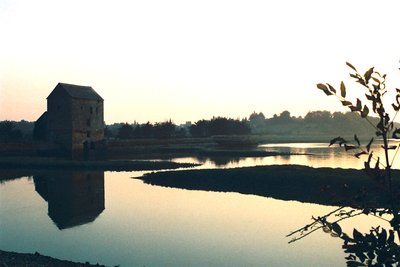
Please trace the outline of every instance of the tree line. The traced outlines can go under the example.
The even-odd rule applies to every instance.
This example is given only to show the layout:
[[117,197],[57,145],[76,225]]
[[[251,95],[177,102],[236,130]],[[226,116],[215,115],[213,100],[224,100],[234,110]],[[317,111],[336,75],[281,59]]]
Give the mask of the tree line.
[[1,121],[0,124],[0,143],[30,141],[32,140],[33,128],[33,122],[23,121],[17,122],[11,121],[5,120],[7,121]]
[[179,138],[190,137],[209,137],[217,135],[242,135],[251,133],[250,125],[247,119],[241,120],[222,117],[214,117],[209,120],[200,120],[193,124],[177,125],[170,120],[165,122],[157,123],[153,124],[149,122],[142,124],[130,124],[126,123],[120,124],[115,124],[107,127],[105,133],[106,137],[111,138],[123,139],[144,138],[154,138],[161,139],[177,137]]
[[[153,123],[148,122],[143,124],[135,123],[131,124],[127,123],[116,123],[106,126],[105,131],[106,138],[123,139],[148,138],[154,138],[158,139],[173,138],[208,137],[218,135],[246,135],[250,134],[267,135],[279,135],[286,136],[303,135],[316,136],[351,135],[355,133],[371,134],[371,128],[369,122],[376,125],[378,118],[372,117],[368,117],[368,121],[360,119],[356,114],[350,112],[344,113],[340,112],[318,111],[310,111],[303,117],[296,117],[291,115],[289,111],[285,110],[279,114],[276,114],[267,119],[262,112],[253,112],[248,118],[240,119],[235,119],[224,117],[214,117],[208,120],[203,119],[193,123],[188,123],[181,125],[177,125],[171,120]],[[26,121],[0,121],[0,142],[21,142],[33,140],[33,133],[34,123]]]
[[149,122],[142,124],[130,124],[126,123],[118,124],[106,127],[105,132],[105,136],[108,138],[126,139],[143,138],[151,138],[162,139],[176,137],[180,137],[185,135],[182,129],[179,129],[170,119],[169,121],[161,122],[153,124]]
[[264,114],[262,113],[253,112],[249,117],[249,121],[251,128],[252,134],[268,134],[291,135],[310,135],[314,136],[323,135],[352,135],[355,133],[368,136],[374,133],[370,126],[370,123],[375,124],[380,120],[378,118],[368,116],[368,120],[361,119],[357,114],[350,112],[334,112],[332,113],[328,111],[310,111],[303,117],[299,117],[291,116],[290,111],[282,111],[279,115],[275,114],[270,118],[265,118]]

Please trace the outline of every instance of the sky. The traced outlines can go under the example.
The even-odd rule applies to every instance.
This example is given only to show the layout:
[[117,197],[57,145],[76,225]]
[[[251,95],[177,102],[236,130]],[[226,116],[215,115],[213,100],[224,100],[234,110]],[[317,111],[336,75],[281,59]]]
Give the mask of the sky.
[[348,87],[349,101],[363,94],[362,90],[349,80],[346,61],[352,62],[362,73],[374,65],[382,73],[388,73],[388,88],[400,87],[400,22],[399,18],[400,0],[336,0],[224,1],[220,0],[184,1],[165,1],[37,0],[0,0],[0,120],[35,120],[46,110],[46,98],[59,82],[91,86],[104,98],[106,123],[123,122],[156,122],[171,119],[176,123],[222,116],[233,118],[246,118],[254,111],[262,112],[267,118],[288,109],[293,116],[303,116],[313,110],[347,111],[334,97],[326,97],[315,85],[320,82],[328,82],[337,87],[343,79]]

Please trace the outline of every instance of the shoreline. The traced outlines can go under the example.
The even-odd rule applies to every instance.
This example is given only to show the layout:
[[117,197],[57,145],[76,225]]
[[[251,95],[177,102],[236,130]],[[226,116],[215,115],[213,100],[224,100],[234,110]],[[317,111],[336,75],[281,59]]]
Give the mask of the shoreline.
[[0,250],[0,266],[17,267],[23,266],[26,267],[95,267],[93,266],[102,267],[107,267],[98,263],[94,264],[87,262],[85,263],[75,262],[67,260],[63,260],[43,255],[37,252],[33,253],[21,253],[8,251]]
[[[141,177],[134,177],[150,185],[192,190],[198,190],[218,192],[233,192],[290,201],[291,200],[322,205],[345,206],[360,208],[364,205],[371,208],[382,207],[387,207],[389,202],[388,195],[383,186],[366,175],[365,170],[334,168],[316,168],[300,165],[267,165],[263,166],[244,167],[225,169],[201,169],[155,172],[145,174]],[[400,186],[400,170],[393,170],[393,185]]]
[[[303,155],[311,155],[304,153],[293,153],[270,151],[261,150],[227,149],[208,149],[200,150],[195,153],[182,150],[167,149],[166,151],[160,150],[154,154],[149,152],[142,154],[136,152],[136,157],[128,156],[124,158],[131,158],[131,160],[123,159],[116,159],[85,161],[63,159],[51,157],[25,156],[0,156],[0,169],[15,169],[50,170],[57,169],[80,170],[118,171],[134,171],[157,170],[169,169],[188,168],[200,166],[202,164],[190,163],[180,163],[167,160],[168,158],[183,157],[215,157],[238,158],[251,157],[255,158],[260,157]],[[137,157],[138,153],[142,157]]]
[[169,161],[135,160],[119,160],[97,161],[78,161],[61,159],[51,158],[29,157],[0,157],[0,169],[7,170],[13,169],[24,170],[55,170],[59,169],[68,170],[74,170],[78,171],[82,170],[105,171],[135,171],[158,170],[168,169],[189,168],[198,166],[201,164],[187,163],[180,163]]

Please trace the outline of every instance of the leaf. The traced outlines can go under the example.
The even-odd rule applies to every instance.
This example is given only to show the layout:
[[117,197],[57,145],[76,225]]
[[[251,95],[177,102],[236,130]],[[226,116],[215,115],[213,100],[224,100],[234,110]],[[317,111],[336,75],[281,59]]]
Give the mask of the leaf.
[[357,143],[359,147],[360,145],[360,141],[356,134],[354,135],[354,139]]
[[378,237],[378,239],[379,245],[383,246],[386,243],[387,239],[387,233],[385,229],[382,229],[382,231]]
[[380,80],[374,77],[371,77],[373,81],[374,80],[376,83],[380,84]]
[[364,151],[354,154],[355,157],[360,158],[361,155],[367,155],[368,153]]
[[353,104],[349,101],[344,100],[342,101],[341,102],[343,106],[349,106]]
[[351,64],[348,62],[346,62],[346,65],[353,69],[353,70],[357,72],[356,68]]
[[327,84],[328,86],[330,91],[336,94],[336,89],[328,83]]
[[374,67],[371,68],[367,71],[366,72],[364,75],[364,76],[366,83],[368,83],[374,70]]
[[366,83],[365,82],[362,78],[357,78],[359,79],[355,82],[357,82],[366,87],[367,87]]
[[355,239],[357,241],[361,241],[363,239],[363,235],[356,229],[354,227],[353,232],[353,239]]
[[321,83],[318,83],[317,86],[318,89],[323,90],[323,91],[328,90],[328,87],[325,85]]
[[357,98],[357,104],[356,105],[357,111],[361,111],[362,107],[362,104],[359,98]]
[[353,145],[344,144],[345,149],[346,151],[356,149],[357,147]]
[[346,264],[348,267],[365,267],[366,265],[357,261],[349,260],[351,261],[347,261]]
[[331,233],[331,229],[329,227],[325,226],[322,228],[325,233]]
[[[317,84],[317,88],[321,90],[328,96],[335,94],[333,93],[332,92],[325,84],[319,83]],[[334,92],[336,92],[335,89],[334,90],[333,88]]]
[[365,163],[364,166],[365,164],[365,169],[370,169],[370,163],[373,156],[373,153],[370,153],[368,159]]
[[366,118],[368,116],[369,112],[369,109],[365,104],[364,107],[361,113],[361,117],[364,118]]
[[397,148],[397,146],[395,145],[391,145],[393,146],[388,146],[387,150],[388,149],[389,150],[393,150]]
[[372,95],[365,94],[366,98],[371,101],[374,99],[374,96]]
[[400,105],[398,106],[396,106],[393,102],[392,106],[395,111],[399,111],[400,109]]
[[375,165],[375,170],[379,170],[380,158],[379,156],[378,158]]
[[388,114],[386,112],[385,118],[384,116],[385,121],[385,125],[388,125],[390,122],[390,118]]
[[335,222],[334,224],[333,222],[331,226],[333,231],[340,236],[342,234],[342,230],[339,224]]
[[400,139],[400,137],[396,134],[399,134],[400,132],[400,128],[396,128],[393,133],[392,136],[392,138],[396,139]]
[[390,244],[394,242],[394,231],[393,230],[389,230],[389,236],[387,240],[388,243]]
[[339,142],[339,144],[347,143],[347,141],[341,137],[337,137],[331,140],[329,146],[330,146],[338,142]]
[[394,127],[394,122],[393,121],[391,122],[390,123],[388,127],[389,131],[392,131]]
[[367,145],[366,148],[368,153],[370,150],[370,148],[374,140],[374,138],[371,138],[371,139]]
[[352,106],[347,106],[350,108],[351,112],[353,112],[358,111],[356,106],[350,105]]
[[346,88],[342,80],[340,86],[341,95],[344,99],[346,96]]

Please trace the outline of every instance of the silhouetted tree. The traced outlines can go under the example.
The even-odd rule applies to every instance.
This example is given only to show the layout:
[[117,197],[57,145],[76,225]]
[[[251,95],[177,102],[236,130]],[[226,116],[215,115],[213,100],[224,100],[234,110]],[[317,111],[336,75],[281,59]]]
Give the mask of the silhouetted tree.
[[133,137],[133,133],[134,129],[133,126],[127,123],[124,123],[118,130],[117,137],[120,139],[129,139]]
[[114,137],[114,133],[111,131],[109,126],[106,126],[104,129],[104,134],[105,138],[112,138]]
[[22,141],[23,137],[21,130],[15,129],[15,123],[14,123],[10,121],[3,121],[1,122],[0,123],[0,142],[11,142]]
[[[366,157],[364,164],[366,174],[371,177],[376,189],[376,193],[385,200],[381,207],[369,207],[364,204],[360,209],[354,209],[343,206],[323,216],[313,217],[313,222],[288,235],[293,236],[297,234],[290,242],[299,240],[319,229],[321,229],[332,236],[341,238],[344,242],[343,249],[348,254],[346,258],[348,266],[399,266],[400,258],[400,189],[397,181],[393,178],[392,164],[400,147],[398,143],[390,143],[390,138],[400,139],[400,128],[395,128],[394,119],[400,110],[400,89],[396,89],[395,101],[391,106],[395,113],[394,117],[390,116],[384,103],[383,98],[387,91],[386,86],[386,75],[382,75],[372,67],[362,75],[357,70],[351,63],[345,63],[354,71],[349,75],[366,89],[366,98],[371,107],[366,106],[358,97],[354,103],[346,99],[346,87],[342,80],[338,90],[328,83],[318,83],[316,87],[329,96],[336,96],[342,104],[368,121],[375,131],[375,135],[384,151],[384,157],[382,161],[370,147],[376,140],[372,137],[366,146],[362,145],[358,137],[354,134],[354,140],[350,141],[340,136],[331,140],[330,145],[338,144],[347,151],[352,151],[357,158]],[[355,228],[352,234],[344,233],[339,223],[343,220],[357,216],[365,214],[377,217],[389,223],[389,229],[374,227],[366,234],[361,233]],[[364,203],[368,200],[373,200],[377,198],[360,189],[360,193],[351,197],[355,199],[362,199]],[[369,120],[368,114],[371,110],[378,118],[376,124]],[[393,157],[389,155],[389,150],[397,150]]]
[[292,117],[291,116],[289,111],[286,110],[282,112],[281,113],[278,118],[278,119],[282,121],[290,121]]
[[137,125],[134,130],[133,135],[136,138],[152,138],[154,135],[154,125],[149,122],[146,123]]
[[220,117],[214,117],[210,120],[200,120],[190,127],[190,132],[192,136],[197,137],[208,137],[216,135],[243,135],[248,134],[251,132],[248,120],[237,120]]
[[317,123],[326,122],[324,123],[331,121],[332,117],[332,114],[328,111],[311,111],[313,112],[308,112],[305,117],[304,120],[306,123]]
[[204,120],[200,120],[195,123],[196,124],[191,125],[189,130],[191,135],[194,137],[205,137],[210,136],[209,129],[209,127],[210,121]]
[[170,138],[175,135],[176,125],[171,122],[173,121],[170,120],[165,122],[160,123],[156,123],[154,127],[154,137],[157,138]]
[[258,123],[263,122],[265,121],[265,117],[263,113],[262,112],[258,113],[254,112],[249,116],[249,121],[252,123]]

